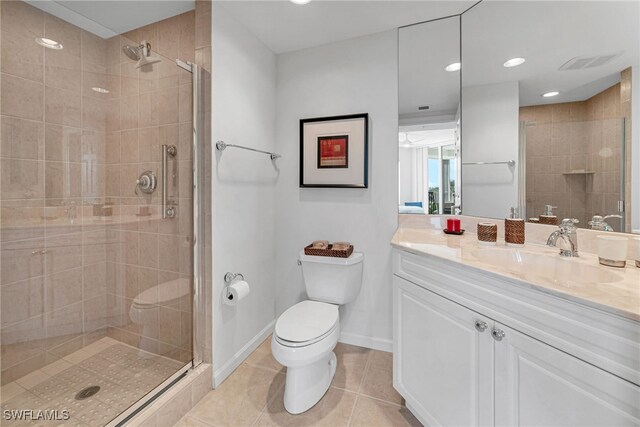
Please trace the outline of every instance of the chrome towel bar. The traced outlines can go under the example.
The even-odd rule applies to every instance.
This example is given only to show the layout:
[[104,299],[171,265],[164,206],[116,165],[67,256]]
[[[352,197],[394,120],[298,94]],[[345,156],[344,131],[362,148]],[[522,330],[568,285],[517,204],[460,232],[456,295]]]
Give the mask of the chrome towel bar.
[[508,161],[485,162],[465,162],[461,164],[463,165],[491,165],[506,164],[510,166],[515,166],[516,162],[515,160],[510,160]]
[[270,156],[271,160],[275,160],[283,156],[274,153],[256,149],[239,145],[232,144],[228,144],[223,141],[216,141],[216,149],[220,151],[224,151],[228,147],[232,147],[251,151],[266,154]]

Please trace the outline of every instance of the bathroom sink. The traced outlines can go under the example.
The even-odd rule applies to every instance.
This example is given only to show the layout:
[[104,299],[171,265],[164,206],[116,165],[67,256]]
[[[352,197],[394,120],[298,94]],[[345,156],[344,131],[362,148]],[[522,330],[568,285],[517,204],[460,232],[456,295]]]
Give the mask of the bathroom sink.
[[541,280],[562,287],[573,287],[594,284],[613,283],[623,280],[622,276],[598,266],[593,266],[572,258],[565,258],[555,255],[548,255],[508,249],[487,248],[472,252],[472,256],[482,263],[494,266],[525,279]]

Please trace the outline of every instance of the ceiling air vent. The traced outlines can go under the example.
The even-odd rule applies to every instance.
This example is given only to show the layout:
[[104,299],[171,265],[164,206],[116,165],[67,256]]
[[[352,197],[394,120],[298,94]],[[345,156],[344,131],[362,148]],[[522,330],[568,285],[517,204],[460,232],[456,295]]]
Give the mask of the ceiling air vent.
[[561,66],[558,70],[578,70],[598,67],[606,64],[610,62],[614,59],[621,55],[624,52],[617,52],[619,53],[601,55],[593,56],[588,56],[576,57],[570,60]]

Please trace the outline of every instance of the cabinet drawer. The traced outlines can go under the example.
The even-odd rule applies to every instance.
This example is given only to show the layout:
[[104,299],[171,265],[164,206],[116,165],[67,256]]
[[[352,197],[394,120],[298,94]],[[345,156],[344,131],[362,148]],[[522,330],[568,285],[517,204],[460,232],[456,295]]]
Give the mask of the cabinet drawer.
[[524,282],[505,278],[487,271],[465,266],[461,268],[460,264],[425,255],[421,256],[396,249],[393,255],[393,268],[394,274],[539,340],[636,384],[640,384],[640,323],[621,317],[547,293]]

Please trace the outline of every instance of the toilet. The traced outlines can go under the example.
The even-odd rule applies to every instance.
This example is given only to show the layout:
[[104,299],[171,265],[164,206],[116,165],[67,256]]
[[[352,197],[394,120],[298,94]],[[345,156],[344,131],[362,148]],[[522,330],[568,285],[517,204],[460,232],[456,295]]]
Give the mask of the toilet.
[[289,413],[299,414],[313,407],[323,396],[330,386],[336,370],[336,356],[333,351],[340,335],[339,306],[354,301],[361,289],[363,265],[363,253],[354,253],[348,258],[313,256],[305,255],[302,250],[299,257],[302,266],[304,281],[309,299],[296,304],[287,310],[278,318],[272,338],[271,348],[274,358],[281,364],[287,367],[284,397],[284,406]]
[[141,326],[141,339],[150,337],[153,330],[157,330],[157,324],[158,316],[157,311],[159,306],[170,306],[174,304],[179,304],[181,299],[191,294],[191,287],[190,280],[183,278],[173,280],[164,282],[143,291],[134,298],[129,311],[129,316],[132,322]]

